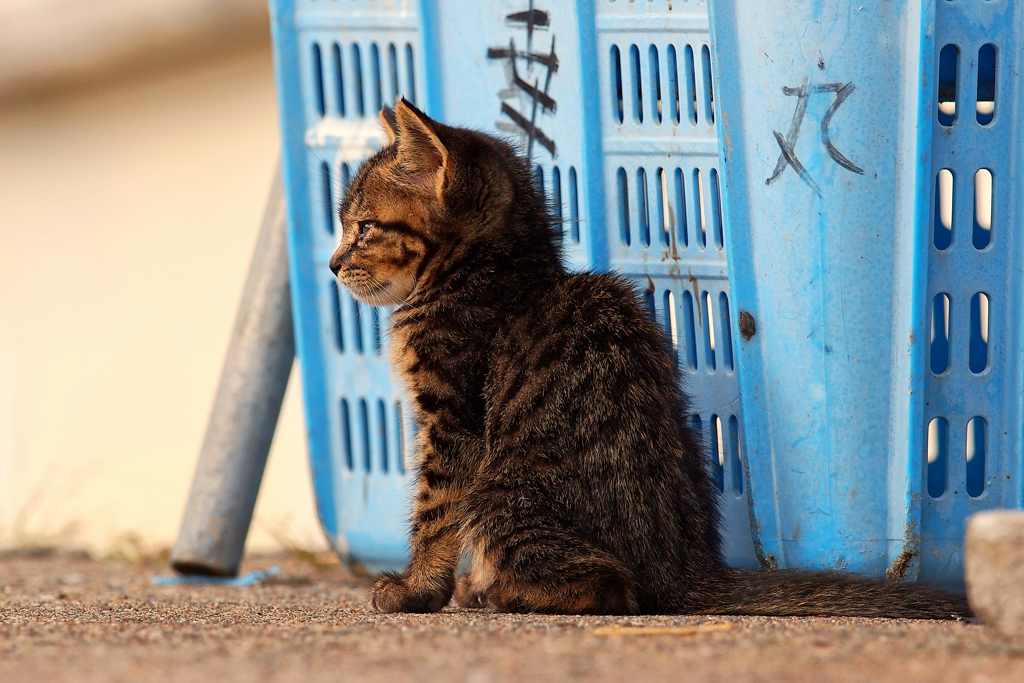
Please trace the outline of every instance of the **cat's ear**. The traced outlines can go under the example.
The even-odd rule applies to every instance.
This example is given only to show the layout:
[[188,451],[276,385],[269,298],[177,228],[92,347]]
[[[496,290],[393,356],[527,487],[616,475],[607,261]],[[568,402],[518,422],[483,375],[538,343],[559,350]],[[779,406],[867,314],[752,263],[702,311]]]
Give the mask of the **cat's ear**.
[[388,140],[388,146],[393,145],[397,138],[397,132],[398,125],[395,112],[391,107],[386,106],[380,111],[379,118]]
[[395,107],[394,113],[398,126],[397,136],[398,144],[397,160],[403,172],[402,179],[403,183],[415,190],[435,196],[440,203],[443,199],[443,191],[446,175],[451,172],[449,152],[434,130],[436,123],[403,98]]

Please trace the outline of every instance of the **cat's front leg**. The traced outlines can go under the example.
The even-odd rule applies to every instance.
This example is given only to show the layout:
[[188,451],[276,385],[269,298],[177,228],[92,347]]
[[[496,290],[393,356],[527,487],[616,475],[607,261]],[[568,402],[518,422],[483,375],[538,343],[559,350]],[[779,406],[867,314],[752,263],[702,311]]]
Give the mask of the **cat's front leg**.
[[412,518],[411,553],[409,566],[404,573],[386,573],[375,583],[370,596],[370,607],[379,612],[437,612],[449,603],[455,587],[455,573],[461,550],[461,506],[465,489],[447,467],[443,466],[429,446],[423,458],[418,479],[418,489]]

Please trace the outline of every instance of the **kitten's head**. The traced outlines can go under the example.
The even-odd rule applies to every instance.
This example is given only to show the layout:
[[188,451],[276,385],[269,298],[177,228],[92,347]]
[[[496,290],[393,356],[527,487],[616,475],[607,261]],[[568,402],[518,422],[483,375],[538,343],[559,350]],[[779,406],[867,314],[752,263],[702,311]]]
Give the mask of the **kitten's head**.
[[541,229],[548,230],[544,200],[533,186],[527,165],[507,143],[475,131],[450,127],[434,121],[403,99],[393,110],[386,108],[380,116],[389,143],[368,160],[350,184],[339,211],[343,232],[339,246],[330,261],[331,269],[358,300],[374,305],[400,304],[413,294],[443,284],[447,268],[482,240],[508,241],[510,226],[519,226],[525,221],[512,219],[512,213],[522,213],[523,207],[539,206]]

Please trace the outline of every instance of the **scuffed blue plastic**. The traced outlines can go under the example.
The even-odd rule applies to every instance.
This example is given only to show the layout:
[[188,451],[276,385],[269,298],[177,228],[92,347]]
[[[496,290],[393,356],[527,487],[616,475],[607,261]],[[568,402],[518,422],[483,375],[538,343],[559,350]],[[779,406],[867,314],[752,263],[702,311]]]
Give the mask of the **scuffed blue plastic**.
[[264,571],[252,571],[239,577],[217,577],[193,575],[168,575],[151,577],[150,583],[154,585],[166,586],[175,585],[210,585],[232,587],[250,587],[269,577],[277,575],[281,570],[276,565]]

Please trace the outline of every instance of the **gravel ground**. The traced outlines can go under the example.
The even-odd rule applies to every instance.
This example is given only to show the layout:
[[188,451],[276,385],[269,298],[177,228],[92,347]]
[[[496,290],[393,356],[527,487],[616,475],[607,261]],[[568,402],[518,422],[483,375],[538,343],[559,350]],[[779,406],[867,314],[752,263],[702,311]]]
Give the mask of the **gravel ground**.
[[[1003,642],[982,625],[881,619],[515,616],[452,608],[436,615],[375,615],[365,609],[368,584],[337,567],[320,567],[285,557],[247,558],[245,570],[281,564],[282,573],[255,587],[152,586],[149,577],[167,571],[163,566],[94,561],[70,554],[35,557],[9,554],[0,558],[0,681],[301,681],[337,680],[498,682],[687,680],[692,681],[1024,681],[1024,645]],[[622,636],[614,627],[659,627]]]

